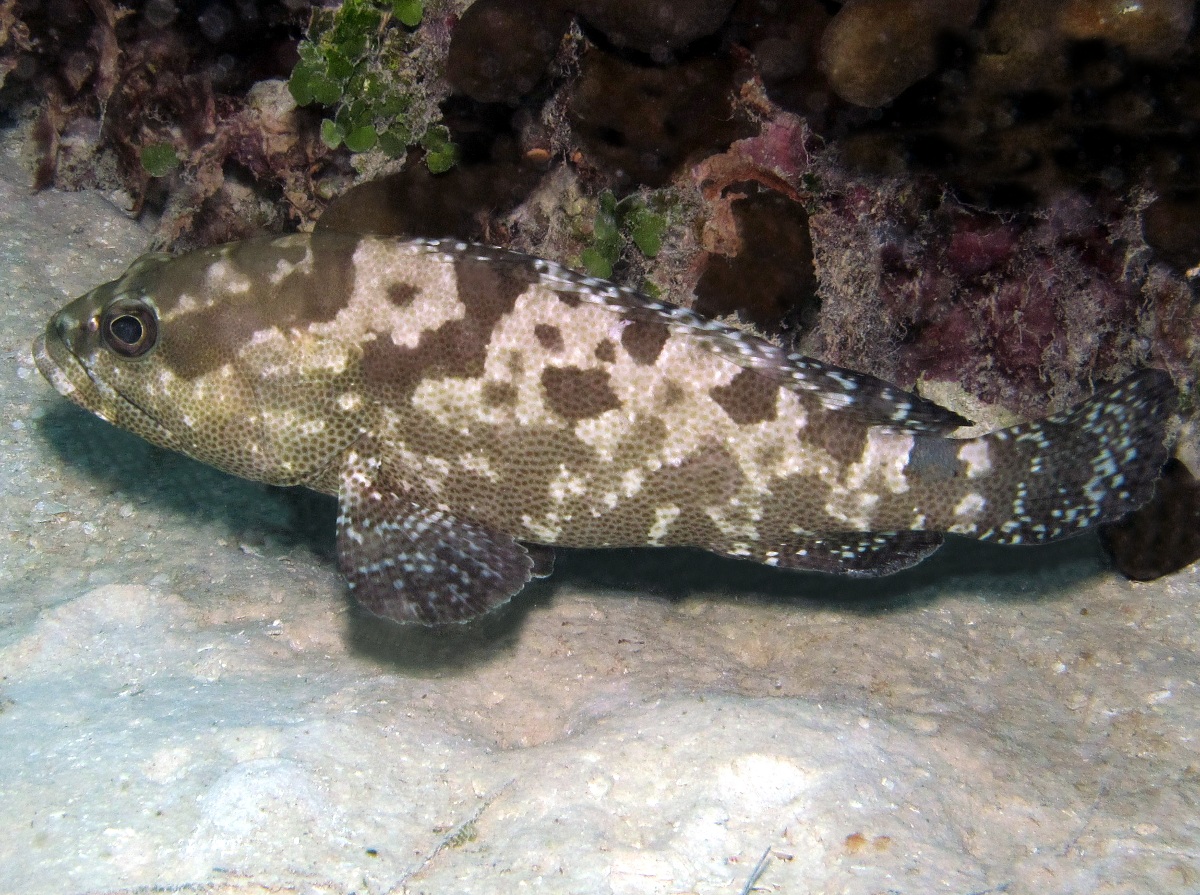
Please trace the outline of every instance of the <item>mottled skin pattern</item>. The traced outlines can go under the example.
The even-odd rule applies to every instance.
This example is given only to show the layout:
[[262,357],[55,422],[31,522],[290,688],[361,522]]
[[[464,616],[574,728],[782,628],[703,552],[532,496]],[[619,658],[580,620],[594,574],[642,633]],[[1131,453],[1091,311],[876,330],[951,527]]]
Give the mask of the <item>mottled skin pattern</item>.
[[753,336],[539,259],[452,241],[408,241],[325,232],[248,241],[173,258],[152,255],[56,314],[34,349],[40,369],[62,394],[113,423],[229,472],[278,485],[302,485],[339,496],[339,564],[362,604],[382,616],[426,623],[464,620],[504,601],[553,561],[547,546],[687,545],[785,567],[879,575],[915,563],[937,547],[946,531],[1006,543],[1037,543],[1067,536],[1143,503],[1164,457],[1163,428],[1172,395],[1166,375],[1145,370],[1066,415],[972,439],[949,439],[961,417],[880,381],[793,355]]

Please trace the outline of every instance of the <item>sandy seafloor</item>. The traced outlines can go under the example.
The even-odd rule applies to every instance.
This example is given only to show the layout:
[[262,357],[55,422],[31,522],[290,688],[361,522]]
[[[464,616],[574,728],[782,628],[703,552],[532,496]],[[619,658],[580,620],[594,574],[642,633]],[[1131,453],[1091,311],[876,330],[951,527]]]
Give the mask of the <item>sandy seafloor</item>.
[[913,571],[870,583],[780,572],[684,552],[573,553],[493,620],[447,633],[397,629],[355,611],[332,568],[333,502],[241,481],[152,448],[61,400],[34,370],[28,346],[54,308],[122,270],[147,244],[147,235],[96,194],[31,194],[12,153],[0,160],[0,256],[4,295],[0,416],[0,892],[393,893],[741,893],[762,853],[771,850],[756,891],[789,893],[1200,892],[1200,573],[1195,568],[1151,584],[1131,584],[1108,569],[1094,538],[1026,550],[955,543]]

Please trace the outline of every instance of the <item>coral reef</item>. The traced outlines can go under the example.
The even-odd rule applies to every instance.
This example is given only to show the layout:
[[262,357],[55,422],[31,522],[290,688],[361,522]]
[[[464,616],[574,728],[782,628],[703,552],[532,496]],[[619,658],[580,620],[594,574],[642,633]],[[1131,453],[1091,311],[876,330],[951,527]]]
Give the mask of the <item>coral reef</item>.
[[642,51],[661,61],[669,57],[670,52],[716,32],[725,21],[734,4],[734,0],[574,0],[573,7],[575,11],[616,45]]
[[[455,150],[437,104],[450,90],[432,71],[442,67],[450,33],[447,9],[413,41],[410,29],[422,21],[425,6],[416,0],[379,3],[357,0],[333,10],[313,9],[303,0],[247,0],[178,5],[174,0],[136,0],[121,6],[109,0],[9,0],[0,10],[0,105],[36,112],[37,185],[105,188],[134,215],[148,208],[162,214],[156,241],[159,245],[192,245],[312,222],[328,196],[352,176],[351,157],[332,151],[343,144],[361,153],[378,145],[381,151],[356,167],[376,171],[389,156],[403,157],[411,144],[423,147],[425,164],[438,171],[453,165]],[[325,121],[295,106],[324,99],[331,110]],[[271,86],[287,78],[292,96]]]
[[425,9],[419,0],[397,3],[374,0],[346,0],[335,10],[315,9],[306,38],[298,44],[299,59],[287,84],[298,105],[320,103],[333,113],[321,122],[321,139],[333,150],[343,144],[354,153],[365,153],[377,147],[390,158],[401,158],[415,141],[426,147],[426,163],[435,174],[452,166],[454,155],[447,132],[439,126],[440,117],[434,96],[427,90],[429,44],[418,42],[408,30],[419,26]]
[[606,191],[599,197],[595,215],[591,223],[589,245],[580,253],[580,265],[595,277],[611,278],[617,262],[630,241],[647,258],[654,258],[659,253],[668,224],[667,217],[662,211],[652,208],[639,197],[632,196],[618,202],[613,193]]
[[1061,408],[1082,398],[1090,381],[1117,379],[1135,365],[1152,362],[1170,368],[1182,385],[1196,382],[1196,348],[1173,341],[1197,332],[1198,319],[1184,293],[1172,294],[1166,282],[1180,282],[1149,263],[1151,255],[1138,230],[1138,210],[1118,203],[1100,207],[1076,195],[1062,195],[1037,216],[1018,218],[970,208],[948,195],[913,189],[907,179],[882,179],[873,183],[845,182],[812,222],[824,309],[808,347],[836,362],[860,366],[911,387],[920,377],[958,381],[986,400],[1007,404],[1030,414]]
[[626,190],[638,185],[657,187],[666,184],[682,164],[724,150],[733,140],[753,134],[751,123],[734,108],[731,97],[736,89],[737,65],[731,58],[703,58],[664,68],[638,65],[597,49],[585,53],[567,106],[573,134],[590,164],[608,173],[615,186]]
[[492,224],[491,217],[511,210],[524,198],[542,174],[542,168],[519,153],[511,137],[500,137],[490,144],[486,150],[443,173],[436,173],[420,163],[414,150],[402,171],[357,185],[344,193],[328,207],[317,223],[318,228],[403,236],[455,237],[492,242],[505,242],[505,234]]
[[1158,198],[1145,209],[1142,218],[1143,233],[1145,240],[1159,258],[1180,273],[1186,274],[1200,262],[1200,194],[1194,191],[1172,193],[1172,198]]
[[697,310],[709,316],[738,315],[764,332],[779,334],[811,328],[819,310],[808,213],[804,206],[782,194],[753,183],[722,191],[722,200],[729,202],[738,244],[733,254],[714,253],[709,259],[695,288]]
[[820,0],[796,0],[790,3],[778,3],[773,0],[740,0],[731,15],[726,41],[749,50],[755,60],[757,72],[769,100],[780,107],[801,115],[814,127],[826,128],[838,101],[819,65],[813,63],[821,58],[823,36],[832,16]]
[[848,0],[832,19],[822,36],[820,66],[834,91],[844,99],[859,106],[874,107],[889,103],[916,82],[932,73],[937,68],[939,43],[947,33],[961,33],[973,23],[979,11],[979,0]]
[[1031,210],[1062,187],[1084,188],[1087,192],[1128,190],[1146,180],[1164,194],[1196,187],[1198,152],[1193,130],[1200,113],[1192,3],[1175,0],[1135,4],[1129,17],[1115,15],[1118,4],[1097,0],[1050,4],[1027,0],[998,0],[965,35],[944,34],[937,70],[851,134],[845,143],[848,159],[877,171],[897,171],[917,167],[937,174],[971,200]]
[[[268,87],[269,79],[286,75],[295,54],[293,33],[301,16],[284,2],[246,0],[232,8],[220,2],[180,7],[170,0],[152,0],[121,7],[108,0],[55,0],[50,4],[16,0],[4,8],[15,20],[0,51],[8,74],[0,100],[8,107],[36,104],[33,132],[38,144],[36,183],[70,188],[103,187],[136,215],[147,200],[167,210],[158,242],[169,245],[184,235],[198,243],[211,236],[231,238],[247,231],[244,224],[225,231],[216,220],[238,221],[252,205],[262,210],[269,225],[279,226],[316,210],[311,170],[326,152],[310,138],[289,100],[281,105]],[[228,198],[252,181],[263,202],[256,198],[239,204],[239,214],[229,211]]]
[[484,103],[499,102],[515,104],[542,80],[557,53],[570,21],[569,11],[553,1],[540,4],[523,0],[477,0],[463,15],[454,30],[448,53],[446,77],[454,91]]
[[714,155],[692,169],[692,179],[702,199],[701,216],[704,221],[700,243],[703,252],[695,264],[699,272],[693,287],[697,309],[714,316],[734,315],[764,333],[792,341],[813,324],[818,305],[808,215],[814,206],[817,183],[811,167],[815,143],[805,121],[786,113],[778,113],[756,136],[734,142],[726,152]]

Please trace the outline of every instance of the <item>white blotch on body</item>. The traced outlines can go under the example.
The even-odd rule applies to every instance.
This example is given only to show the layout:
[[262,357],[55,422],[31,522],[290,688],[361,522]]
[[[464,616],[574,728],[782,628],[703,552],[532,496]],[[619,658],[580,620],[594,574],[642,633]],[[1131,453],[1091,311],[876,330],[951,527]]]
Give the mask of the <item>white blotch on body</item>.
[[239,271],[225,259],[221,258],[210,265],[205,274],[205,284],[207,289],[214,293],[239,294],[244,294],[250,291],[253,284],[251,279]]
[[983,511],[986,507],[987,502],[985,498],[977,492],[971,492],[966,495],[963,498],[955,508],[953,513],[957,517],[966,517],[977,518]]
[[681,510],[676,504],[663,507],[658,507],[655,511],[655,521],[647,533],[648,545],[655,546],[661,545],[662,539],[668,534],[671,524],[679,517]]
[[982,477],[991,471],[992,467],[987,441],[980,438],[968,441],[959,448],[958,459],[966,465],[967,478],[972,479]]

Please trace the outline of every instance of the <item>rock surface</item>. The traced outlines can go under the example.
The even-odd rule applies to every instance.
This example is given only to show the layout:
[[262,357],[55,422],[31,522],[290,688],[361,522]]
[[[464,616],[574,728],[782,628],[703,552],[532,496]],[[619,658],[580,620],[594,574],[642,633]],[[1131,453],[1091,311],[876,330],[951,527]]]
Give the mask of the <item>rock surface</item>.
[[1185,892],[1200,884],[1200,692],[1200,571],[1194,568],[1150,584],[1127,583],[1106,567],[1093,537],[1030,551],[955,543],[915,570],[873,583],[793,574],[678,552],[573,553],[501,616],[448,632],[394,629],[353,610],[331,563],[334,510],[329,501],[236,480],[149,447],[66,404],[35,372],[28,346],[54,308],[119,271],[144,248],[148,236],[95,194],[31,194],[11,154],[0,159],[0,259],[7,296],[0,382],[0,519],[6,532],[0,561],[0,893],[396,893],[739,893],[768,849],[758,892]]

